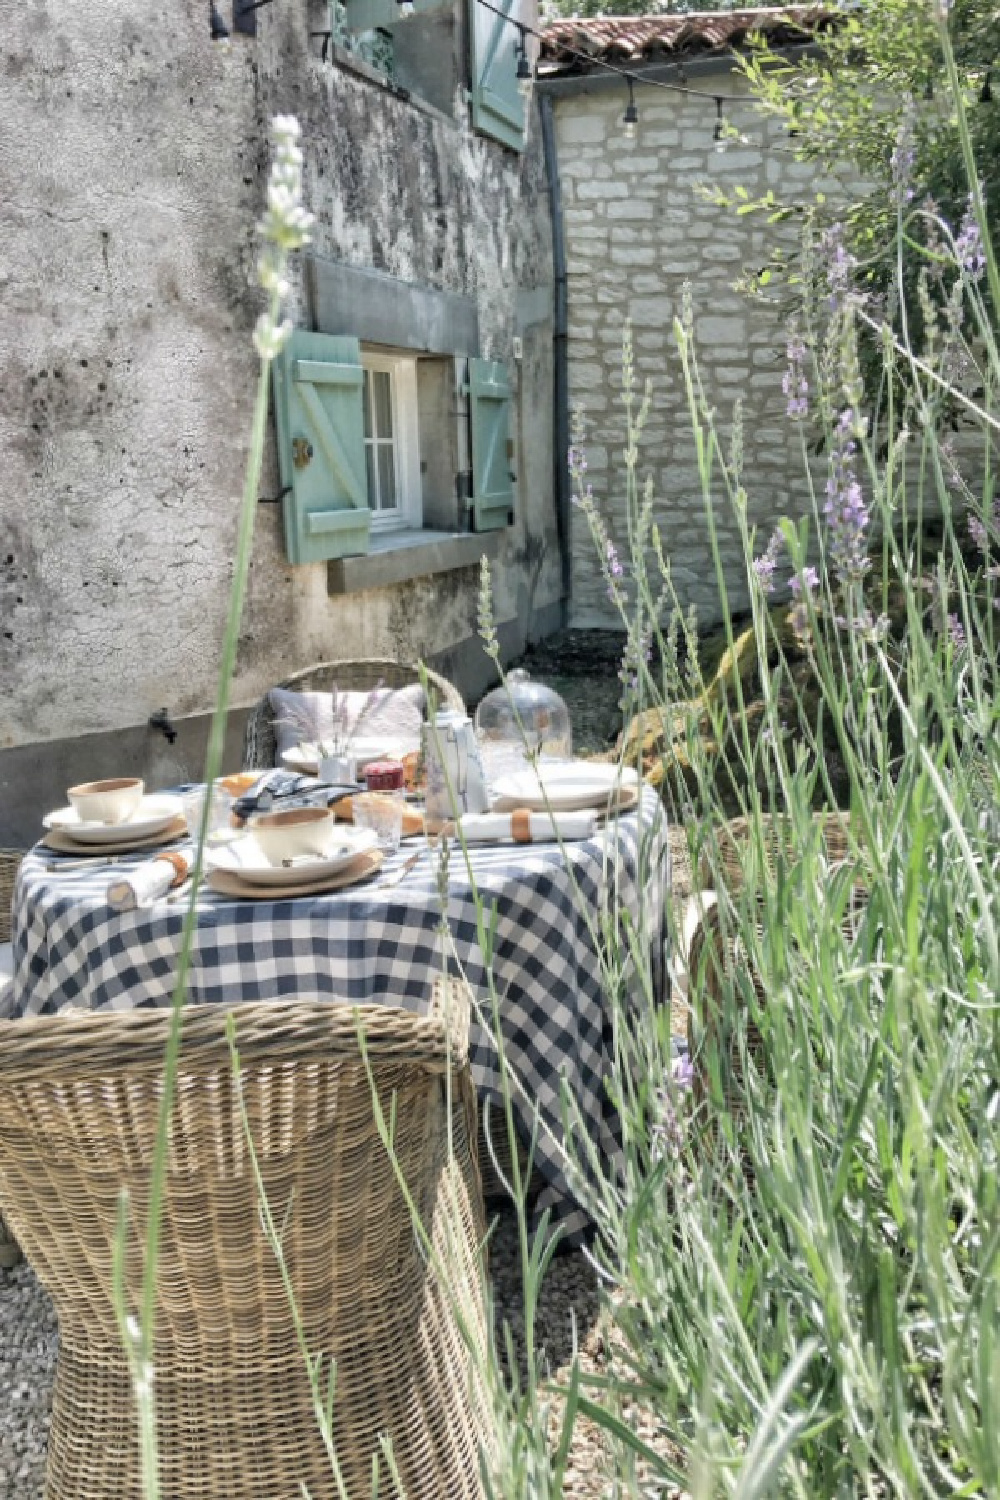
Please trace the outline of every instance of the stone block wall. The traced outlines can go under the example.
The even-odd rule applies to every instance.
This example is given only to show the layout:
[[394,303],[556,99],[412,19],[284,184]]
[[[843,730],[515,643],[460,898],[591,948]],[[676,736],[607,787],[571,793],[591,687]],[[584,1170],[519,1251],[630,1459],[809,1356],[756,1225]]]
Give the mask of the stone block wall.
[[[631,320],[637,386],[653,381],[653,400],[640,454],[639,480],[653,479],[655,513],[682,606],[695,605],[702,623],[719,619],[719,593],[709,548],[705,506],[673,323],[681,314],[683,287],[690,282],[699,370],[728,449],[734,404],[741,402],[749,520],[767,533],[776,514],[800,514],[808,503],[798,432],[785,416],[786,329],[777,303],[751,301],[733,286],[745,269],[759,270],[782,233],[757,214],[741,216],[713,204],[701,189],[722,186],[730,195],[739,184],[755,199],[770,188],[787,193],[808,182],[811,171],[795,162],[781,127],[758,114],[740,78],[723,67],[690,80],[705,98],[640,84],[634,89],[640,117],[636,141],[627,141],[622,126],[625,86],[556,94],[555,113],[567,256],[570,404],[584,416],[588,477],[619,550],[626,555],[625,420],[621,392],[623,331]],[[582,627],[612,624],[614,619],[588,526],[580,511],[573,509],[571,623]],[[717,476],[710,490],[731,609],[745,608],[748,597],[743,552],[729,501]],[[725,105],[725,117],[743,136],[716,149],[714,92],[741,98]]]

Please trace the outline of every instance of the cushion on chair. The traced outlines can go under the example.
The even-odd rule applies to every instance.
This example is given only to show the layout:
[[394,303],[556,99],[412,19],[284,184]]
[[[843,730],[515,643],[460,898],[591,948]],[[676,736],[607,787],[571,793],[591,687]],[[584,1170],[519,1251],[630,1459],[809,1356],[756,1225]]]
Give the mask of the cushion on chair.
[[418,683],[399,689],[378,689],[376,694],[362,691],[297,692],[279,688],[272,688],[267,696],[273,713],[278,758],[300,743],[324,740],[343,743],[356,733],[366,739],[385,736],[387,740],[418,743],[426,702],[423,687]]

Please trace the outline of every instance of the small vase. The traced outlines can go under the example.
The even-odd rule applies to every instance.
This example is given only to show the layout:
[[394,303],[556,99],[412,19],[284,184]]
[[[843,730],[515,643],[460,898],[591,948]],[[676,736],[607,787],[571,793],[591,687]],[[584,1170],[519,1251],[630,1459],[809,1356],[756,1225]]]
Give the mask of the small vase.
[[318,768],[319,778],[325,782],[340,785],[353,783],[357,782],[357,765],[355,756],[346,753],[339,753],[321,757]]

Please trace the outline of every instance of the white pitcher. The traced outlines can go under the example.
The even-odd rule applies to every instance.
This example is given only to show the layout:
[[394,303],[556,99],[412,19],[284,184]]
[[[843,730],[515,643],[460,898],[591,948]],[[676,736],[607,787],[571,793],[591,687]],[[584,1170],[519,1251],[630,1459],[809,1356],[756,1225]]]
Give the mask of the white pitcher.
[[423,757],[426,769],[426,817],[433,822],[454,819],[468,813],[487,812],[489,805],[485,775],[473,725],[469,718],[453,711],[438,713],[433,723],[425,723],[422,730]]

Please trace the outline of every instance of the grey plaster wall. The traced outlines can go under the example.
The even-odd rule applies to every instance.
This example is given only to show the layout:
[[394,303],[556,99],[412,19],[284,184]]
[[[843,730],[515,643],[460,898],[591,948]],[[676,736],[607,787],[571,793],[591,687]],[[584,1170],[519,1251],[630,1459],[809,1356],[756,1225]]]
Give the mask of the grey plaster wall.
[[[134,0],[70,7],[30,0],[6,14],[2,63],[5,129],[0,135],[0,260],[4,313],[0,329],[0,750],[54,741],[140,726],[161,705],[177,717],[201,714],[213,700],[256,372],[250,334],[261,304],[252,277],[267,168],[267,122],[274,113],[295,113],[304,127],[306,201],[317,217],[315,252],[476,300],[484,356],[511,360],[520,295],[550,285],[551,259],[546,183],[535,121],[523,157],[472,134],[461,89],[449,115],[405,101],[358,73],[322,61],[309,32],[326,25],[326,7],[314,1],[261,8],[256,39],[236,37],[228,52],[210,44],[207,6],[186,3],[152,10]],[[233,701],[246,705],[272,682],[311,661],[339,655],[395,653],[467,660],[475,628],[476,568],[352,596],[329,596],[325,564],[292,569],[284,561],[279,505],[261,505]],[[559,573],[551,479],[551,328],[535,327],[518,369],[518,513],[497,565],[497,611],[508,636],[526,633],[558,603]],[[261,493],[279,491],[273,441],[269,442]],[[304,319],[305,296],[299,271],[291,315]]]
[[[706,393],[727,446],[735,402],[741,401],[749,520],[768,533],[777,514],[801,514],[809,505],[798,433],[785,417],[786,330],[781,309],[772,301],[752,302],[733,285],[745,270],[762,268],[782,232],[757,215],[740,216],[711,202],[702,189],[744,187],[752,199],[771,189],[791,195],[812,173],[795,162],[781,128],[757,114],[739,77],[721,67],[691,80],[709,96],[700,98],[639,85],[635,91],[641,119],[635,143],[625,140],[621,118],[627,98],[623,89],[556,96],[555,113],[567,249],[570,401],[585,419],[588,475],[619,549],[627,556],[624,410],[621,398],[622,340],[626,320],[632,321],[637,386],[651,378],[655,392],[638,468],[654,482],[655,512],[681,604],[695,606],[704,624],[719,619],[720,606],[689,414],[672,324],[681,313],[684,282],[691,283],[698,362]],[[616,623],[588,525],[574,508],[571,525],[572,565],[571,622],[581,627]],[[740,610],[748,601],[744,556],[730,502],[717,482],[711,492],[731,609]],[[725,106],[726,119],[746,136],[719,151],[714,140],[714,92],[746,98]]]

